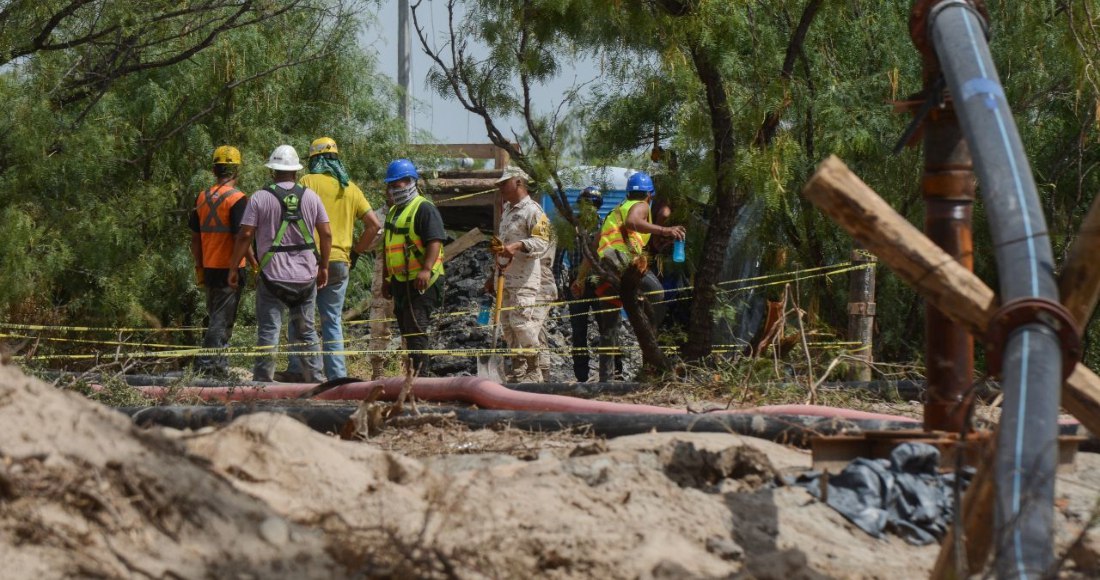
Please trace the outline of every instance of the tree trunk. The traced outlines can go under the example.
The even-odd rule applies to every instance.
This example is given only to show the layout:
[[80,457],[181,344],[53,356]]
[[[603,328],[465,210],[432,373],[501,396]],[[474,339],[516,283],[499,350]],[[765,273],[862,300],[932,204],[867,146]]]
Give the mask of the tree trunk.
[[685,359],[693,360],[708,356],[712,350],[713,324],[712,312],[716,299],[716,292],[732,230],[747,198],[746,192],[736,188],[733,172],[736,148],[732,113],[717,65],[700,47],[696,46],[690,51],[697,75],[705,88],[714,142],[713,153],[716,173],[715,204],[705,238],[703,257],[696,274],[691,312],[691,329],[684,350]]

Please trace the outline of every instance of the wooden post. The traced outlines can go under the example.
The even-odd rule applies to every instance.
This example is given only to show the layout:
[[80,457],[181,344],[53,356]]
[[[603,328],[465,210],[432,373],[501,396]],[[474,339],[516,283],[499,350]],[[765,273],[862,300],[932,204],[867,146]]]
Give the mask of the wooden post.
[[848,331],[847,336],[849,341],[861,343],[852,356],[861,360],[852,366],[848,376],[849,380],[858,381],[870,381],[872,377],[873,349],[873,328],[875,313],[875,268],[871,265],[878,261],[872,254],[860,249],[853,249],[850,260],[855,265],[866,265],[866,268],[850,272],[849,278]]

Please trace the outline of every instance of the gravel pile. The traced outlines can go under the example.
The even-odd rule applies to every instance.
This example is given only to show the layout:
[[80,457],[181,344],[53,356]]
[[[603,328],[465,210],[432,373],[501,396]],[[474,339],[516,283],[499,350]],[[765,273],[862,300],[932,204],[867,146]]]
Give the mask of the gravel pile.
[[[482,242],[446,263],[447,283],[443,307],[437,311],[431,348],[452,350],[490,348],[492,344],[492,327],[477,325],[477,312],[484,295],[484,284],[491,271],[492,261],[487,242]],[[545,326],[550,346],[555,349],[571,348],[571,329],[567,306],[554,306]],[[436,376],[464,376],[476,374],[476,359],[472,356],[451,356],[439,355],[432,358],[432,373]],[[546,381],[570,382],[575,380],[570,354],[563,352],[552,352],[551,357],[551,375]],[[640,361],[640,355],[634,347],[637,343],[628,322],[624,322],[623,337],[629,351],[625,364],[627,378],[633,377]],[[600,335],[593,320],[589,326],[590,344],[598,344]],[[594,356],[589,380],[596,380],[596,361]],[[504,348],[503,337],[499,347]]]

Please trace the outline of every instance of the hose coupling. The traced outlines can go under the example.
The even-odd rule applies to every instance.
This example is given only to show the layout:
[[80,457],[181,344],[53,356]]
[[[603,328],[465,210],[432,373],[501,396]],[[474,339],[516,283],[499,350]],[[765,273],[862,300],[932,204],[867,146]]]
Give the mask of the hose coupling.
[[1010,301],[1001,306],[993,315],[987,327],[985,340],[987,348],[986,356],[988,375],[997,378],[1001,377],[1003,371],[1004,345],[1010,333],[1024,324],[1036,323],[1044,325],[1056,333],[1061,343],[1063,380],[1072,373],[1081,356],[1082,344],[1077,324],[1067,309],[1061,304],[1052,300],[1036,297],[1027,297]]

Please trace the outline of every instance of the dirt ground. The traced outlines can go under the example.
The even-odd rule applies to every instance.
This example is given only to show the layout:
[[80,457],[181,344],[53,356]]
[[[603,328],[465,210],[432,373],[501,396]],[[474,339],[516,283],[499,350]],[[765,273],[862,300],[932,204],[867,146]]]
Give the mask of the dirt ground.
[[[456,425],[433,424],[385,431],[368,441],[347,441],[314,432],[288,417],[271,414],[246,415],[224,428],[196,431],[138,430],[121,414],[3,367],[0,371],[0,553],[6,577],[309,578],[399,577],[698,578],[926,578],[939,547],[913,547],[896,537],[874,540],[799,488],[775,485],[777,477],[807,469],[809,453],[752,438],[722,434],[647,434],[601,441],[581,433],[542,435],[510,430],[472,431]],[[1095,577],[1100,571],[1100,533],[1094,529],[1078,541],[1100,498],[1100,456],[1080,453],[1076,471],[1059,476],[1057,514],[1059,555],[1073,544],[1062,577]]]

